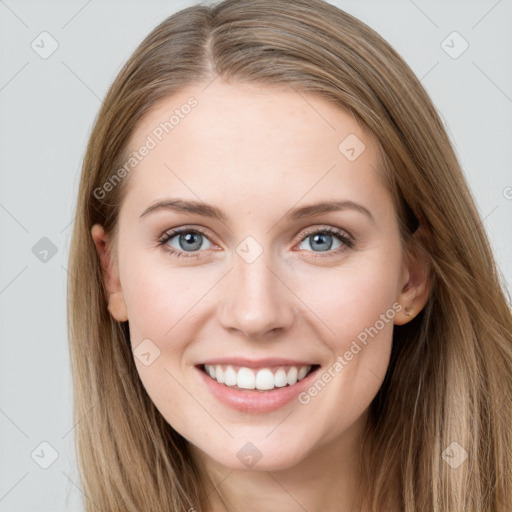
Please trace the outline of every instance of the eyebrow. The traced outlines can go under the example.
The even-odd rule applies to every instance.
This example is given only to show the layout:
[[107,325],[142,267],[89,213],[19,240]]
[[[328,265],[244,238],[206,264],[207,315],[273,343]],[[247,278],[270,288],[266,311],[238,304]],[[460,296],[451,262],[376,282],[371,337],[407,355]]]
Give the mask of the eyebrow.
[[[225,222],[227,218],[224,212],[215,206],[204,202],[178,199],[166,199],[157,202],[146,209],[140,216],[140,219],[151,213],[163,210],[173,211],[179,213],[188,213],[216,219]],[[349,209],[357,211],[365,215],[374,223],[375,219],[369,209],[358,203],[348,200],[330,200],[292,209],[284,217],[288,220],[295,221],[321,214]]]

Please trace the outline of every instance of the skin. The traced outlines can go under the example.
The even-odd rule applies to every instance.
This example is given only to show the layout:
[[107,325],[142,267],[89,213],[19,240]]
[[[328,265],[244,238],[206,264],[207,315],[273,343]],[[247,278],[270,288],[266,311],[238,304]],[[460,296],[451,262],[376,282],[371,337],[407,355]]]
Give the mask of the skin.
[[[190,442],[210,496],[210,511],[295,511],[303,507],[310,512],[352,510],[359,476],[357,466],[361,438],[370,403],[380,387],[389,362],[393,325],[406,323],[422,309],[429,295],[426,263],[414,257],[404,258],[393,201],[379,172],[380,159],[375,142],[347,112],[317,96],[298,93],[288,86],[278,88],[226,83],[219,78],[204,90],[205,84],[191,86],[164,100],[140,122],[129,144],[133,150],[141,146],[150,132],[193,95],[199,103],[132,171],[119,217],[118,260],[112,258],[111,241],[99,224],[90,230],[103,265],[109,297],[109,310],[116,320],[129,322],[132,348],[149,338],[161,353],[148,367],[135,358],[138,372],[147,392],[166,420]],[[327,369],[364,329],[370,327],[396,302],[404,306],[308,405],[295,400],[275,412],[254,414],[239,412],[217,402],[200,379],[194,365],[204,359],[216,357],[286,357],[318,362]],[[206,236],[194,257],[176,258],[157,243],[162,234],[181,225],[204,229]],[[193,214],[162,210],[139,218],[143,211],[158,200],[170,197],[208,202],[224,210],[226,222]],[[283,217],[290,209],[326,200],[351,200],[369,209],[374,220],[355,210],[347,209],[290,222]],[[333,236],[316,246],[312,235],[304,235],[306,228],[338,228],[351,235],[354,245],[334,254],[343,243]],[[355,134],[367,147],[355,161],[349,161],[337,147],[348,134]],[[262,247],[263,253],[250,264],[238,255],[235,248],[249,235]],[[239,459],[236,453],[250,440],[263,456],[250,470]],[[188,252],[178,235],[166,244]],[[329,252],[318,249],[332,243]],[[413,313],[405,315],[406,305]]]

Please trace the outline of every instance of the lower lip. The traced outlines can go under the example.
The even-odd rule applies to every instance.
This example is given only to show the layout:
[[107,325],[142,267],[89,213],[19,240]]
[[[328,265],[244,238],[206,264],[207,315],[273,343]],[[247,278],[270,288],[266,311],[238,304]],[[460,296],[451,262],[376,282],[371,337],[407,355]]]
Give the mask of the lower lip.
[[271,390],[267,391],[249,390],[241,390],[233,388],[217,382],[198,367],[196,368],[204,382],[212,394],[222,403],[226,405],[242,412],[253,413],[258,413],[269,412],[277,410],[294,399],[310,385],[310,383],[321,367],[318,367],[304,378],[293,385],[289,385]]

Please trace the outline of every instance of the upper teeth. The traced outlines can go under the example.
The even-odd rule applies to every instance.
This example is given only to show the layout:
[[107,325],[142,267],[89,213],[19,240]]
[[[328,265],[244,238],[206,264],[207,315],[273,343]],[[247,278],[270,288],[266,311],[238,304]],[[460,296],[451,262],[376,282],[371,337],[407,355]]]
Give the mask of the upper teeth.
[[270,390],[276,387],[283,387],[287,385],[292,385],[303,379],[310,370],[311,366],[306,366],[298,367],[294,366],[274,368],[275,373],[269,368],[254,369],[245,367],[239,367],[237,371],[232,365],[211,365],[205,364],[204,366],[207,373],[218,382],[230,386],[237,386],[244,389]]

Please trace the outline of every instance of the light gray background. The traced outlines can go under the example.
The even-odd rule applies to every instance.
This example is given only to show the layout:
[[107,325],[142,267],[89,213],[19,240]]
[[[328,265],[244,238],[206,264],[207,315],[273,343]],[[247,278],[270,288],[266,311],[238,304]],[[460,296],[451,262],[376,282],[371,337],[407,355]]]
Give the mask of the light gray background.
[[[79,511],[82,492],[74,457],[71,382],[66,325],[66,269],[79,171],[90,129],[103,97],[119,69],[145,35],[165,17],[196,2],[186,1],[38,1],[0,0],[0,222],[2,238],[0,248],[0,512]],[[512,0],[446,1],[407,0],[385,1],[332,1],[374,28],[398,50],[422,81],[440,111],[469,181],[509,291],[512,280],[512,168]],[[30,46],[43,30],[49,32],[60,46],[51,56],[44,60]],[[469,48],[455,60],[440,45],[455,30],[469,43]],[[44,236],[51,240],[58,252],[43,262],[31,250]],[[60,454],[47,470],[35,463],[50,462],[51,450],[40,443],[46,441]],[[461,40],[447,40],[453,52],[461,48]]]

